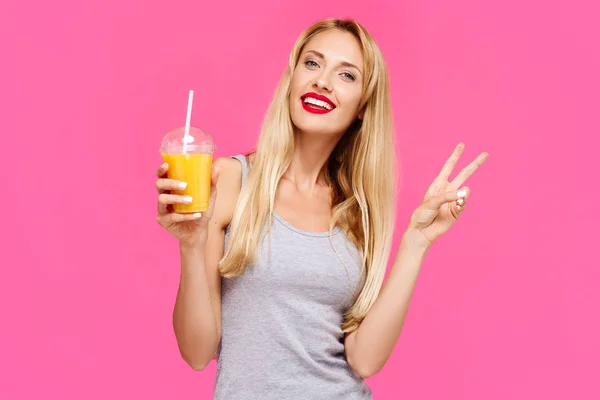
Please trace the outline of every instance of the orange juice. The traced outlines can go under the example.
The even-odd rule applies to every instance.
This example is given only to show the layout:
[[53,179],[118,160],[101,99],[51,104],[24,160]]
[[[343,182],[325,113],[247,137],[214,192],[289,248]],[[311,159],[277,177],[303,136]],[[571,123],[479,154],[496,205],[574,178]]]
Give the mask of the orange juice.
[[167,176],[170,179],[186,182],[188,186],[183,190],[172,191],[173,194],[191,196],[193,201],[189,204],[174,204],[173,208],[176,213],[193,213],[206,211],[209,205],[210,191],[211,184],[212,154],[184,154],[162,153],[162,157],[169,166]]

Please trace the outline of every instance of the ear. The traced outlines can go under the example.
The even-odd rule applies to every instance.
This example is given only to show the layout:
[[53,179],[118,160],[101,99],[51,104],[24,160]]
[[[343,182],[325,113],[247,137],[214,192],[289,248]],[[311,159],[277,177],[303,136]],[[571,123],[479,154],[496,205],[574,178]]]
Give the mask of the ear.
[[357,117],[358,119],[362,121],[364,117],[365,109],[363,108],[359,113]]

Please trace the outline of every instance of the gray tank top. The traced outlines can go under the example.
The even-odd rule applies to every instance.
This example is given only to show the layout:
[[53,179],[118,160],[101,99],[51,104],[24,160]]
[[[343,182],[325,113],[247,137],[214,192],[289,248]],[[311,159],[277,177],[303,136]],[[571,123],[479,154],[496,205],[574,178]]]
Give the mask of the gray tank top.
[[[359,288],[360,280],[360,253],[337,226],[331,240],[328,232],[306,232],[291,225],[276,213],[271,228],[271,253],[269,259],[267,238],[260,244],[256,263],[249,265],[241,276],[234,278],[222,278],[222,335],[217,354],[217,371],[214,389],[214,400],[297,400],[301,399],[354,400],[372,399],[372,392],[363,379],[354,372],[348,364],[345,356],[342,329],[343,315],[351,306]],[[244,155],[233,156],[242,163],[242,185],[246,180],[249,170],[248,160]],[[229,234],[228,227],[224,238],[227,246]]]

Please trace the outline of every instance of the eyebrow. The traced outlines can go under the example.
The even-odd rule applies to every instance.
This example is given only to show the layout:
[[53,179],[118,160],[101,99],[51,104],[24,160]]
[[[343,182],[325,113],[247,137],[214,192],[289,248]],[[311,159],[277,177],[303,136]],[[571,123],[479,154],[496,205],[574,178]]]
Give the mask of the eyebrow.
[[[357,70],[358,72],[362,74],[361,70],[355,65],[349,62],[345,61],[341,61],[340,64],[344,66],[353,68]],[[315,50],[307,50],[306,53],[312,53],[318,57],[322,59],[325,59],[325,56],[321,53]]]

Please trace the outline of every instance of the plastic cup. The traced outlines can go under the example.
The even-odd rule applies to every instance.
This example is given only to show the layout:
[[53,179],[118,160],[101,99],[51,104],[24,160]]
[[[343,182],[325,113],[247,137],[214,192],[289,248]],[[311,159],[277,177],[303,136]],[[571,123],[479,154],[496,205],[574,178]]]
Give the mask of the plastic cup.
[[210,195],[213,153],[216,147],[210,135],[201,129],[190,125],[188,135],[185,134],[185,127],[179,127],[167,133],[161,143],[160,152],[164,160],[169,166],[167,174],[167,178],[185,182],[187,184],[186,189],[170,191],[174,194],[192,197],[192,202],[188,204],[174,204],[173,208],[175,213],[196,213],[208,210]]

